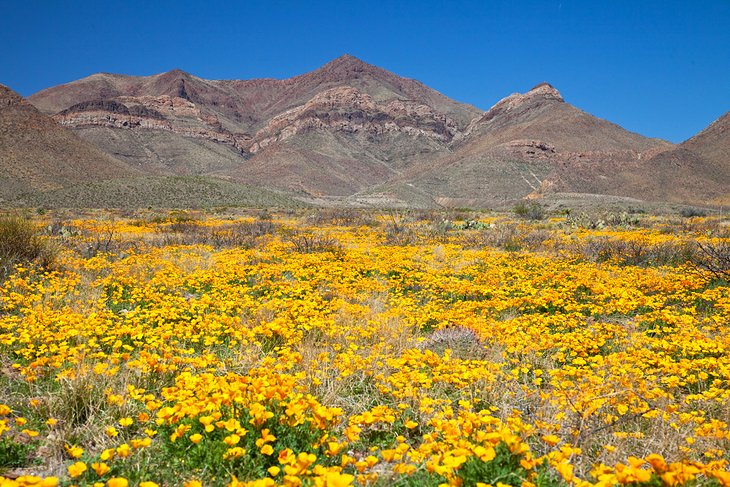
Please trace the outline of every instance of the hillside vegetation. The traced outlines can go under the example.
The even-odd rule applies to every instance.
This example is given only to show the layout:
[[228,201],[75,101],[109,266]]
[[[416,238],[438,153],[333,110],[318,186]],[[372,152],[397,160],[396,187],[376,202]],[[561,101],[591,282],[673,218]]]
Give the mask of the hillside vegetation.
[[730,255],[728,217],[585,214],[553,217],[529,208],[519,214],[307,211],[273,214],[263,212],[206,214],[201,212],[50,213],[35,217],[45,242],[56,244],[57,254],[49,266],[30,260],[18,262],[0,287],[0,485],[142,485],[266,485],[659,486],[730,485],[730,288],[720,255]]

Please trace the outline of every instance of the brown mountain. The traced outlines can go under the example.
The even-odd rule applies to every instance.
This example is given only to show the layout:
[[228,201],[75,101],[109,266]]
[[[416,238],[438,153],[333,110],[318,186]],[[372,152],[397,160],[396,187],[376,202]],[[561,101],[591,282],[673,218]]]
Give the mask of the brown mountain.
[[604,193],[626,195],[648,199],[686,203],[730,205],[730,111],[698,134],[675,147],[657,154],[642,162],[626,166],[619,171],[606,177],[602,189]]
[[454,136],[480,113],[477,109],[451,100],[417,81],[400,77],[350,56],[343,56],[312,72],[284,80],[205,80],[177,70],[153,76],[141,77],[101,74],[39,92],[30,98],[36,106],[110,154],[152,174],[217,174],[233,180],[263,184],[309,194],[345,195],[386,180],[414,160],[443,154]]
[[[601,182],[600,173],[611,173],[622,166],[673,147],[670,143],[629,132],[619,126],[588,114],[567,103],[556,89],[547,83],[541,83],[526,93],[510,95],[497,103],[492,108],[470,124],[464,132],[454,139],[453,153],[432,164],[420,164],[412,167],[396,180],[399,185],[417,189],[428,194],[439,204],[466,206],[491,206],[527,196],[533,197],[557,191],[568,192],[613,194],[610,188],[598,188],[594,178]],[[583,167],[590,173],[583,175]]]
[[486,112],[450,99],[414,80],[403,78],[350,56],[343,56],[314,71],[288,79],[206,80],[178,70],[144,77],[102,73],[42,91],[29,98],[36,107],[95,146],[147,176],[211,176],[226,180],[225,194],[236,184],[272,189],[318,201],[328,200],[340,203],[421,206],[492,206],[522,198],[550,198],[564,193],[601,194],[652,200],[720,203],[728,200],[728,148],[727,115],[689,141],[677,146],[661,140],[646,138],[582,111],[566,102],[557,90],[545,82],[523,94],[509,95]]
[[60,126],[50,118],[44,115],[19,95],[7,87],[0,85],[0,200],[8,200],[26,192],[50,190],[82,182],[103,180],[135,175],[136,171],[80,138],[70,130]]

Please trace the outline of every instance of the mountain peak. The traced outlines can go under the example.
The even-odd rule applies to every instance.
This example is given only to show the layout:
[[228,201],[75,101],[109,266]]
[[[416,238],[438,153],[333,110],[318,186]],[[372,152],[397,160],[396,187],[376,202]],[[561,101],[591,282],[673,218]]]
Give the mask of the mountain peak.
[[368,64],[356,57],[352,55],[348,54],[344,54],[329,62],[324,66],[360,66],[364,65],[367,66]]
[[24,102],[24,99],[17,93],[8,87],[4,85],[0,84],[0,108],[7,106],[16,105]]
[[547,98],[558,99],[556,100],[564,101],[559,91],[550,84],[546,82],[541,82],[526,93],[525,95],[540,96]]
[[544,81],[536,85],[529,91],[525,94],[530,95],[541,95],[562,100],[563,98],[559,91],[555,87],[549,83]]
[[334,79],[345,79],[354,77],[357,78],[363,73],[373,74],[377,72],[386,72],[383,70],[373,65],[367,63],[349,54],[345,54],[329,62],[316,71]]
[[174,79],[181,78],[190,78],[191,76],[190,74],[178,68],[174,68],[174,69],[158,74],[157,77]]
[[560,102],[565,102],[559,91],[547,82],[541,82],[526,93],[514,93],[502,99],[493,106],[485,115],[482,119],[491,119],[493,114],[497,111],[508,110],[513,110],[528,104],[540,103],[547,100],[552,100]]

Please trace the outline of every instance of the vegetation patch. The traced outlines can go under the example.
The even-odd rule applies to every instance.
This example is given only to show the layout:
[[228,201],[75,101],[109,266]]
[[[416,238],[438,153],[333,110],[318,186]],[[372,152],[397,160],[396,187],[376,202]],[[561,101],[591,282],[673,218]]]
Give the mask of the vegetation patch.
[[[185,485],[253,485],[658,486],[730,486],[730,419],[727,414],[730,380],[730,289],[721,269],[728,238],[724,216],[684,218],[644,214],[603,226],[573,224],[565,214],[535,220],[502,213],[403,213],[262,212],[219,209],[214,211],[42,212],[31,220],[3,219],[3,242],[16,256],[0,286],[0,485]],[[54,266],[46,265],[42,253],[54,248]]]

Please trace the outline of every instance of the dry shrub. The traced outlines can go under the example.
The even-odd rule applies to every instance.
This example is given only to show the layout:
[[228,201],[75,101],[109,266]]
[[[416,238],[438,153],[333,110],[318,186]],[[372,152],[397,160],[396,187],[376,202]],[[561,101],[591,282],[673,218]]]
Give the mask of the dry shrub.
[[689,263],[696,269],[710,275],[712,279],[722,281],[730,281],[730,241],[727,239],[719,239],[703,242],[700,241],[696,242],[696,249]]
[[242,222],[220,227],[211,227],[203,225],[195,221],[188,221],[176,222],[168,226],[159,228],[157,233],[162,236],[159,241],[163,245],[209,245],[217,249],[238,247],[251,248],[256,246],[260,238],[277,232],[278,226],[270,220],[258,220],[253,222]]
[[353,227],[366,226],[376,226],[376,221],[370,213],[364,210],[349,208],[325,208],[319,209],[307,216],[306,223],[312,226],[349,226]]
[[429,334],[421,344],[422,350],[429,350],[441,356],[448,350],[451,350],[451,356],[458,359],[465,360],[479,360],[484,358],[486,353],[485,348],[476,332],[468,328],[460,326],[456,326],[437,330]]
[[389,245],[412,245],[418,242],[419,237],[413,226],[413,216],[408,212],[400,210],[393,210],[386,215],[385,226],[385,243]]
[[542,220],[546,217],[546,213],[544,208],[539,204],[535,202],[518,202],[514,207],[514,211],[515,215],[521,218],[529,220]]
[[593,262],[612,262],[622,265],[647,266],[672,265],[679,265],[684,264],[691,260],[693,254],[691,246],[684,242],[679,241],[652,243],[639,240],[624,240],[600,236],[586,239],[579,243],[573,248],[574,252]]
[[300,253],[305,253],[328,252],[339,253],[342,249],[341,245],[336,238],[330,236],[325,234],[315,234],[299,232],[295,232],[289,237],[289,241],[293,244],[294,250]]
[[55,259],[56,251],[41,234],[38,227],[30,220],[19,217],[5,217],[0,219],[0,280],[7,278],[12,272],[16,265],[32,263],[40,265],[45,268],[51,267]]
[[463,237],[465,246],[471,248],[481,248],[485,247],[502,249],[509,251],[517,251],[522,248],[523,230],[515,223],[510,222],[508,223],[500,223],[478,231],[470,232]]

